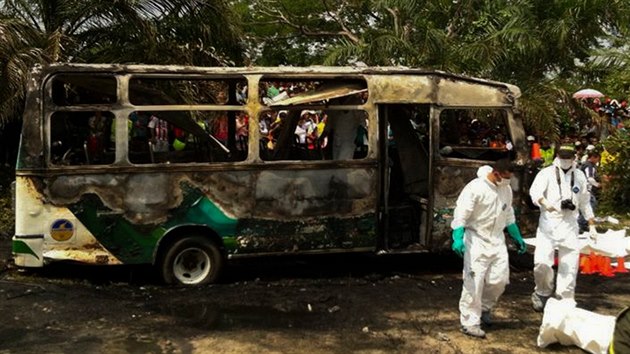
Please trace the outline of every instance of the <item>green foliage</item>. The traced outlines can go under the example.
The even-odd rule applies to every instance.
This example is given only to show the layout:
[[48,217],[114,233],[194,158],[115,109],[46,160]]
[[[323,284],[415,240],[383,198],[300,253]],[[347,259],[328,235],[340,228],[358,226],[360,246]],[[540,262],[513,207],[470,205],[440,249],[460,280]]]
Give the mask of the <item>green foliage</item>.
[[0,170],[0,237],[4,236],[6,237],[14,235],[14,212],[12,207],[13,201],[12,203],[11,183],[14,179],[14,173],[5,168]]
[[[344,65],[360,62],[370,65],[401,65],[449,71],[513,83],[521,87],[523,93],[522,108],[524,120],[530,131],[554,137],[572,129],[573,112],[585,117],[589,116],[571,106],[568,93],[592,84],[628,61],[627,54],[624,60],[611,61],[594,71],[591,66],[594,51],[609,48],[626,48],[623,34],[627,32],[630,15],[630,2],[621,0],[544,1],[514,0],[455,1],[449,0],[420,1],[414,0],[347,0],[335,2],[324,0],[262,0],[246,1],[239,2],[247,37],[254,42],[256,50],[251,53],[252,61],[266,65],[290,64],[297,65],[321,64]],[[629,80],[614,83],[616,91],[628,86]]]
[[193,0],[127,0],[105,1],[55,0],[0,0],[0,74],[3,83],[0,87],[0,127],[9,120],[20,119],[28,73],[34,65],[55,62],[70,62],[173,64],[208,66],[213,65],[227,66],[242,63],[243,48],[241,39],[240,23],[226,0],[209,1]]
[[601,211],[617,214],[621,214],[630,212],[630,134],[624,131],[620,131],[609,137],[604,143],[606,148],[615,158],[603,166],[602,173],[608,177],[604,187],[600,202],[602,206]]

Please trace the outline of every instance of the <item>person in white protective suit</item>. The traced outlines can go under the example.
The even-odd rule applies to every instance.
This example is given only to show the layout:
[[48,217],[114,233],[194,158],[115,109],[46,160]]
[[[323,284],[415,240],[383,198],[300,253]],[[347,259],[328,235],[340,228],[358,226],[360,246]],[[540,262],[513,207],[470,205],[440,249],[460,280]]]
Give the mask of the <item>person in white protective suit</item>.
[[459,304],[461,331],[467,335],[483,338],[486,334],[481,328],[481,322],[488,326],[492,324],[490,313],[509,281],[509,269],[508,254],[503,230],[507,227],[508,232],[518,245],[518,250],[522,255],[527,249],[515,220],[512,204],[512,191],[510,185],[510,179],[512,175],[512,167],[509,159],[503,159],[496,162],[493,168],[486,166],[479,168],[478,177],[465,186],[458,198],[451,227],[453,231],[453,250],[464,259],[462,292]]
[[548,298],[554,294],[554,273],[553,269],[555,250],[558,250],[558,267],[555,294],[559,299],[574,299],[575,287],[579,261],[579,250],[578,237],[579,229],[577,220],[579,210],[588,221],[590,234],[593,239],[597,236],[594,224],[594,214],[589,202],[590,196],[585,175],[581,170],[577,169],[574,162],[575,150],[572,145],[560,146],[552,165],[541,170],[535,178],[530,188],[530,195],[534,204],[540,207],[540,217],[536,235],[536,247],[534,257],[534,267],[535,289],[532,295],[532,305],[535,311],[542,311]]

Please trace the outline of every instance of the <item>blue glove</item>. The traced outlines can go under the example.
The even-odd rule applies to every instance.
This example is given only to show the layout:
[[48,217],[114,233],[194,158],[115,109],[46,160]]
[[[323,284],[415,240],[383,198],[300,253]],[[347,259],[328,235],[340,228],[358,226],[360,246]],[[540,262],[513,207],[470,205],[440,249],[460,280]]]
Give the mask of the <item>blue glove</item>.
[[527,251],[527,246],[523,240],[522,236],[518,227],[515,223],[513,223],[507,226],[507,230],[512,239],[517,243],[518,249],[518,254],[523,254]]
[[464,231],[465,231],[464,227],[460,227],[458,228],[453,230],[452,235],[453,242],[452,247],[452,249],[458,256],[463,257],[465,252],[464,235]]

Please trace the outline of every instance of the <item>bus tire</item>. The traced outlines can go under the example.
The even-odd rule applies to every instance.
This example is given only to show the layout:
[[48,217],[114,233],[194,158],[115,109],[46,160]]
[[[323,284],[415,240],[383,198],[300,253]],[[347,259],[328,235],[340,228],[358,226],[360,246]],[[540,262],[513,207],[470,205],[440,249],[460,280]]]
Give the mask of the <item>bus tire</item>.
[[181,238],[174,242],[170,246],[164,253],[159,265],[162,278],[165,283],[171,285],[196,286],[216,282],[220,274],[223,267],[224,260],[220,251],[216,244],[207,238],[200,236],[190,236]]

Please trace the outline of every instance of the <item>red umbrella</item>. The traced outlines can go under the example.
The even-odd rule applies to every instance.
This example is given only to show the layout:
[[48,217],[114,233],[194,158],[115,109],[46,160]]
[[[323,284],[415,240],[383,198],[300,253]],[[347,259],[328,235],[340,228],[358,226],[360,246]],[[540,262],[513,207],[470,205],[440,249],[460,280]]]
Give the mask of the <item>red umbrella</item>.
[[592,89],[583,89],[574,93],[571,97],[579,99],[582,98],[595,98],[602,97],[605,95],[600,92],[596,90]]

